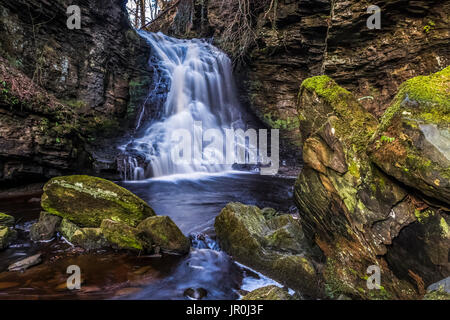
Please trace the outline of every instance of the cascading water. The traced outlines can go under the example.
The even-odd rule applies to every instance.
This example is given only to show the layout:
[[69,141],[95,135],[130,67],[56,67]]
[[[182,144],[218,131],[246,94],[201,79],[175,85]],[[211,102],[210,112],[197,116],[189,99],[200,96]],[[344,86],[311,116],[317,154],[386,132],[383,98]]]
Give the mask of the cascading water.
[[[191,40],[182,40],[169,37],[159,33],[150,33],[141,31],[140,35],[146,39],[152,47],[154,54],[158,60],[158,70],[164,74],[160,75],[169,81],[169,88],[160,119],[149,124],[144,133],[141,137],[135,138],[120,148],[132,154],[138,154],[145,158],[146,168],[145,173],[136,160],[128,158],[124,163],[125,179],[132,180],[176,174],[199,172],[219,172],[231,169],[231,165],[224,165],[207,157],[223,157],[224,150],[217,149],[207,154],[203,153],[203,145],[201,133],[197,132],[199,122],[202,130],[215,129],[223,133],[225,129],[243,128],[232,72],[231,60],[224,53],[204,40],[195,39]],[[173,130],[188,130],[194,139],[192,153],[199,154],[204,161],[193,161],[189,163],[179,163],[172,160],[172,150],[174,143],[171,139]],[[144,126],[141,115],[137,126]]]

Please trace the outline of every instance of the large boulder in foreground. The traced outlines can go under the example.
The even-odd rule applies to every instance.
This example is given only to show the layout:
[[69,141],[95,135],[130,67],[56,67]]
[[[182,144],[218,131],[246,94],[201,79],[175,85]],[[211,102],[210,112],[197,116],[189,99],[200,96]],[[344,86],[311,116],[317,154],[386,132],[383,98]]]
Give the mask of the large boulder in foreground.
[[[404,226],[416,221],[414,204],[407,198],[407,192],[389,177],[372,164],[366,152],[367,146],[378,125],[377,120],[364,109],[353,95],[327,76],[318,76],[307,79],[302,83],[299,94],[298,109],[300,120],[300,128],[304,142],[303,151],[304,167],[295,184],[294,199],[300,211],[301,222],[308,237],[315,240],[327,258],[324,270],[325,288],[328,297],[335,298],[342,294],[357,299],[377,299],[415,297],[413,288],[410,284],[400,281],[389,269],[384,256],[393,240]],[[369,290],[366,284],[367,268],[372,265],[378,266],[383,274],[383,290]]]
[[300,224],[289,215],[264,215],[263,211],[255,206],[249,206],[239,203],[229,203],[215,219],[215,228],[221,248],[239,262],[251,267],[296,290],[310,297],[320,296],[320,278],[317,271],[316,266],[311,257],[312,251],[304,236]]
[[61,222],[62,218],[51,214],[46,212],[41,212],[40,216],[39,221],[31,226],[30,231],[30,238],[34,241],[49,240],[55,236],[57,229]]
[[52,178],[44,187],[41,205],[46,211],[41,213],[40,220],[31,227],[30,234],[32,240],[47,240],[52,238],[57,232],[68,241],[75,245],[88,250],[93,250],[103,248],[111,248],[136,252],[157,253],[161,250],[167,253],[184,254],[190,251],[190,242],[176,225],[169,217],[157,216],[151,208],[141,199],[127,190],[107,180],[83,175]]
[[167,253],[184,254],[189,252],[190,248],[190,241],[181,231],[175,223],[167,216],[153,216],[155,217],[150,217],[141,222],[137,227],[138,230],[156,246],[159,246],[162,251]]
[[371,158],[384,172],[410,187],[418,190],[428,196],[450,204],[450,66],[432,75],[415,77],[403,83],[396,97],[381,119],[381,123],[373,139],[370,149]]
[[91,227],[95,228],[100,227],[102,220],[109,219],[127,224],[134,227],[141,221],[148,217],[155,215],[154,211],[141,199],[129,191],[107,180],[99,178],[83,175],[56,177],[46,183],[42,197],[41,206],[47,212],[65,218],[81,227]]
[[284,289],[274,285],[271,285],[263,287],[254,290],[245,295],[242,299],[243,300],[294,300],[292,296]]

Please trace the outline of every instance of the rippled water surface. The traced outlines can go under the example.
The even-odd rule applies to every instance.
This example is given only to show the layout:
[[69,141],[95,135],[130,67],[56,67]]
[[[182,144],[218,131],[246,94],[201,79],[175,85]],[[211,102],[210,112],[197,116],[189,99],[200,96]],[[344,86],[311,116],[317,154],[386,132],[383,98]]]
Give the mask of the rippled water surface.
[[[4,200],[0,201],[0,211],[13,215],[19,219],[20,238],[12,247],[0,253],[0,298],[52,299],[67,298],[87,299],[98,298],[167,299],[188,299],[192,296],[205,299],[238,299],[242,290],[250,290],[274,282],[236,263],[225,253],[220,250],[214,239],[214,219],[228,202],[237,201],[262,207],[270,206],[288,212],[292,206],[292,193],[293,179],[264,176],[256,174],[232,173],[223,175],[175,176],[136,182],[125,182],[121,184],[145,200],[153,207],[157,214],[170,216],[185,234],[191,236],[192,246],[190,254],[183,257],[166,255],[161,258],[147,257],[138,257],[121,252],[108,251],[86,252],[73,247],[59,239],[43,243],[33,243],[28,240],[28,231],[31,224],[37,219],[39,212],[39,203],[23,201],[15,202]],[[4,271],[9,264],[19,259],[36,252],[43,252],[43,263],[22,273]],[[69,291],[64,284],[67,278],[66,267],[73,264],[80,265],[83,282],[81,290]]]

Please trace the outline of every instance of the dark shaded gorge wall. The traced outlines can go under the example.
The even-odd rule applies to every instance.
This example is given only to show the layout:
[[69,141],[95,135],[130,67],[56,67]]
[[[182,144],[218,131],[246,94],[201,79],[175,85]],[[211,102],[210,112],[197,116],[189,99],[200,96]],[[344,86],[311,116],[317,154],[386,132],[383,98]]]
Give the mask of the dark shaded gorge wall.
[[[34,180],[41,180],[65,173],[114,172],[115,160],[107,151],[99,152],[103,147],[112,145],[104,140],[123,135],[134,126],[136,115],[152,81],[152,72],[148,66],[150,49],[131,27],[129,23],[124,0],[82,0],[78,1],[58,0],[5,0],[0,3],[0,46],[2,73],[2,94],[0,102],[0,184],[5,187]],[[67,17],[66,10],[69,5],[79,5],[81,9],[81,30],[69,30],[66,25]]]

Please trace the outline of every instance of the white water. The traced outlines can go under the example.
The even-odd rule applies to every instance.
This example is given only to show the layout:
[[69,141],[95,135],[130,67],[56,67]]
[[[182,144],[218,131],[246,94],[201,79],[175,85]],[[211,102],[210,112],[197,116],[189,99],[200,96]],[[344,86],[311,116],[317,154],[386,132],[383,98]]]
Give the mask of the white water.
[[[231,170],[231,165],[211,164],[220,162],[211,158],[218,157],[223,159],[224,150],[215,149],[213,153],[206,154],[201,151],[206,147],[202,142],[201,134],[194,127],[195,121],[201,121],[203,132],[209,129],[216,129],[223,133],[225,129],[234,129],[243,127],[240,115],[239,106],[233,79],[231,61],[224,53],[205,41],[197,39],[189,40],[182,40],[169,37],[159,33],[140,32],[141,36],[145,38],[153,48],[153,53],[158,59],[158,70],[162,70],[164,78],[168,79],[170,83],[166,101],[165,101],[161,119],[150,124],[144,135],[129,142],[121,149],[130,151],[130,146],[134,153],[143,154],[148,167],[145,172],[131,156],[124,161],[125,180],[139,180],[151,177],[158,177],[176,174],[188,174],[202,172],[221,172]],[[172,150],[174,143],[171,138],[173,130],[185,129],[190,132],[194,140],[192,154],[199,155],[202,161],[193,161],[189,163],[175,163],[172,158]],[[138,121],[138,126],[146,126],[142,122],[143,109]]]

